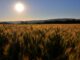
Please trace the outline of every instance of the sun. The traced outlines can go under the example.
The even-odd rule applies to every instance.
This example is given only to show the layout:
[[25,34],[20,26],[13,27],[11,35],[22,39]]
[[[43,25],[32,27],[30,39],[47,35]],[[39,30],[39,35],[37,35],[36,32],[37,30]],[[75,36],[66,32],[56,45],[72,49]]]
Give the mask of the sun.
[[19,2],[15,4],[14,9],[19,13],[23,12],[25,7],[24,6],[21,2]]

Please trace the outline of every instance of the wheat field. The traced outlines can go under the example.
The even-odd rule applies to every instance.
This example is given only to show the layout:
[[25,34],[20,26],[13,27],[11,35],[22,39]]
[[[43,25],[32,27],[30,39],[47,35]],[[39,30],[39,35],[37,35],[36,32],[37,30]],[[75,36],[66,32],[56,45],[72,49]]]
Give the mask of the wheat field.
[[0,60],[80,60],[80,24],[0,24]]

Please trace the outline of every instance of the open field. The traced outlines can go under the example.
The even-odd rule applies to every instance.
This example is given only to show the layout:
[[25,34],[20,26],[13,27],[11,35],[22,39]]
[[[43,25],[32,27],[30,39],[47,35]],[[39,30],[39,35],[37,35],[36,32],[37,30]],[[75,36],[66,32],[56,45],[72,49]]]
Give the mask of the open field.
[[23,25],[19,24],[0,24],[0,60],[80,60],[80,24],[21,24]]

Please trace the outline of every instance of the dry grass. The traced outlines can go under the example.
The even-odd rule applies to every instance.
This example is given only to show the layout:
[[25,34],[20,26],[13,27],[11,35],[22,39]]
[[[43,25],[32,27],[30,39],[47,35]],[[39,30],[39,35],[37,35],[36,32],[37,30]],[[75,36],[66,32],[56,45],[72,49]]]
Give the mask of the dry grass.
[[0,60],[33,60],[31,59],[36,60],[54,60],[52,59],[57,60],[80,60],[80,34],[80,24],[39,24],[41,25],[37,24],[26,24],[28,25],[24,24],[22,25],[20,24],[0,24]]

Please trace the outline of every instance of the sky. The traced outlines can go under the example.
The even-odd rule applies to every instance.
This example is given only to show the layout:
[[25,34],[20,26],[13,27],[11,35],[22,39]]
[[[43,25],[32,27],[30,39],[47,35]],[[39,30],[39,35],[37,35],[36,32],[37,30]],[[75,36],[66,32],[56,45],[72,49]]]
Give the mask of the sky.
[[[28,20],[41,20],[48,19],[63,18],[77,18],[75,19],[80,18],[80,0],[0,0],[0,21],[13,21]],[[19,13],[16,11],[14,9],[15,4],[17,3],[20,2],[24,5],[25,9],[22,13]]]

